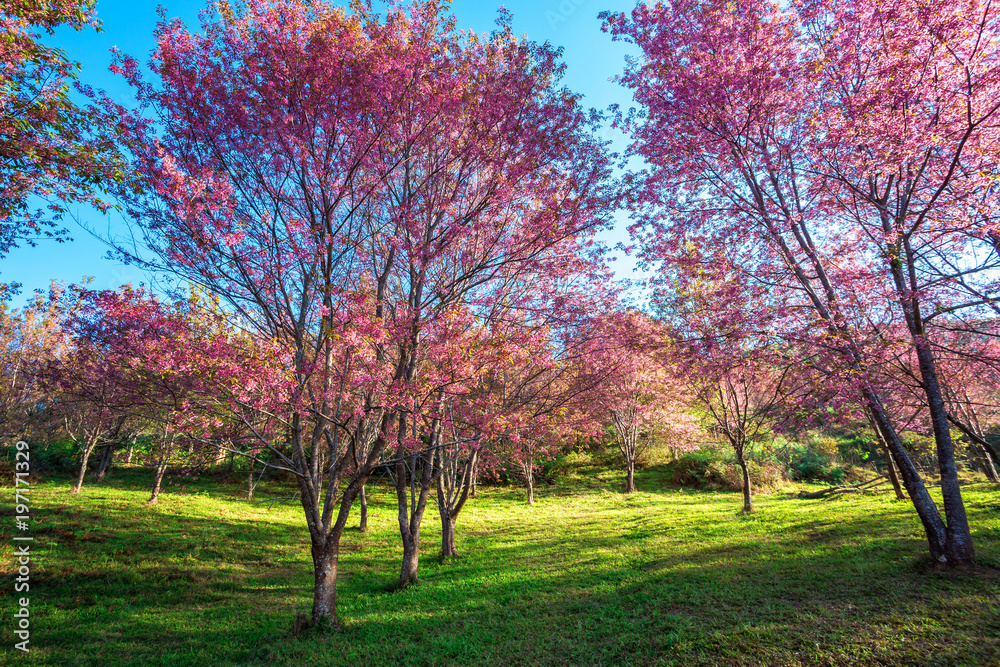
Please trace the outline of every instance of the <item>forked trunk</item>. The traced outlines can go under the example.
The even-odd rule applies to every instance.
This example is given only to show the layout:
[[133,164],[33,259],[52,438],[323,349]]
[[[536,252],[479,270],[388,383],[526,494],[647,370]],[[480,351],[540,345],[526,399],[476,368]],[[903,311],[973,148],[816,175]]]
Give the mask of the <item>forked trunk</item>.
[[887,464],[887,472],[896,496],[896,500],[903,501],[907,499],[902,489],[894,460],[890,451],[883,441],[883,449]]
[[98,483],[102,482],[113,458],[113,442],[108,442],[102,451],[102,455],[97,474],[96,479]]
[[968,567],[974,565],[974,548],[958,477],[957,468],[944,399],[938,380],[932,352],[924,342],[918,339],[914,343],[935,437],[941,488],[946,519],[946,561],[949,566]]
[[881,433],[892,456],[899,468],[900,477],[924,528],[932,558],[936,561],[947,560],[946,552],[947,538],[945,524],[920,475],[899,438],[879,398],[871,388],[865,388],[863,394],[872,418]]
[[441,471],[437,478],[437,499],[442,528],[442,558],[458,556],[455,544],[455,527],[457,518],[469,497],[473,483],[478,455],[478,448],[469,452],[464,462],[460,463],[459,459],[461,455],[456,446],[454,451],[448,451],[444,448],[440,448],[437,453],[438,466]]
[[[935,439],[945,520],[941,522],[940,515],[934,512],[939,524],[944,524],[940,542],[940,553],[934,555],[936,562],[956,567],[968,567],[974,565],[974,549],[964,504],[961,494],[949,425],[949,417],[942,388],[939,382],[934,355],[926,337],[919,298],[913,289],[913,256],[908,239],[900,237],[896,249],[907,261],[908,275],[901,261],[891,262],[890,270],[911,338],[912,348],[916,355],[923,389]],[[884,217],[883,224],[886,233],[890,233],[890,221]],[[942,531],[939,525],[934,528],[939,535]]]
[[901,488],[899,478],[897,474],[895,462],[891,451],[888,446],[885,438],[873,419],[871,410],[867,407],[864,411],[868,420],[870,426],[873,430],[886,458],[888,475],[895,492],[897,500],[906,500],[906,497]]
[[[402,590],[418,581],[417,573],[419,562],[420,538],[420,529],[433,477],[433,465],[428,453],[416,453],[411,456],[412,470],[408,473],[406,464],[402,456],[396,466],[395,483],[397,494],[398,520],[403,548],[403,555],[398,586]],[[418,467],[420,476],[417,480]]]
[[151,504],[157,504],[162,485],[162,480],[172,455],[174,439],[174,434],[170,434],[165,437],[163,447],[163,452],[156,469],[151,497],[148,502]]
[[76,483],[72,489],[72,493],[76,494],[80,493],[84,481],[89,459],[97,440],[96,436],[89,440],[81,452],[81,463]]

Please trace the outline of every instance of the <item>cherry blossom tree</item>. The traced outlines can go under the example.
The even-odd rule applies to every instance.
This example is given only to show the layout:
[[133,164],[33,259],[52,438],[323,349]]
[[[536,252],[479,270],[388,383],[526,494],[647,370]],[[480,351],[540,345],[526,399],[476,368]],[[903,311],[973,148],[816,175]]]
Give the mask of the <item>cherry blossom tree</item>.
[[123,56],[117,69],[135,85],[140,110],[128,111],[105,99],[108,116],[124,132],[140,185],[119,192],[143,245],[120,248],[131,261],[179,276],[217,296],[227,312],[256,340],[267,341],[288,356],[288,380],[269,385],[251,377],[252,391],[231,401],[277,421],[282,446],[261,432],[256,438],[297,481],[311,541],[315,581],[312,623],[336,622],[336,584],[340,539],[354,501],[375,466],[398,462],[425,448],[424,436],[439,431],[433,369],[447,367],[454,348],[436,345],[449,320],[465,310],[480,318],[496,304],[519,301],[524,279],[587,250],[587,236],[605,223],[608,200],[603,183],[609,171],[601,144],[588,135],[594,119],[579,108],[576,96],[557,85],[562,69],[554,49],[515,38],[504,14],[496,32],[486,37],[460,32],[436,2],[414,2],[379,13],[365,3],[355,3],[350,14],[325,2],[251,2],[238,12],[224,4],[206,13],[200,34],[164,18],[153,58],[156,86],[143,80],[135,61]]
[[50,409],[51,396],[39,371],[49,361],[62,355],[66,349],[66,341],[62,325],[67,312],[74,307],[75,293],[54,283],[47,294],[37,292],[27,304],[19,309],[9,309],[5,300],[0,300],[0,438],[14,440],[26,438],[58,417]]
[[[4,44],[0,57],[4,84],[0,88],[0,258],[23,241],[33,245],[39,237],[65,238],[65,230],[56,229],[56,221],[65,213],[65,204],[71,201],[87,202],[105,210],[108,205],[94,194],[106,182],[125,178],[111,139],[98,122],[100,114],[96,108],[79,106],[71,97],[71,83],[76,79],[79,65],[68,60],[64,52],[41,42],[40,30],[52,36],[57,27],[66,26],[78,31],[90,28],[98,29],[93,0],[59,0],[48,2],[8,0],[0,10],[0,39]],[[34,209],[33,196],[47,203],[48,209]]]
[[589,384],[583,399],[587,410],[600,422],[613,426],[615,442],[621,454],[625,470],[625,493],[636,491],[634,476],[637,459],[651,445],[654,434],[669,441],[677,451],[690,451],[697,445],[698,427],[693,417],[688,411],[687,389],[681,379],[670,374],[658,356],[663,350],[664,333],[654,321],[638,313],[625,310],[602,317],[596,324],[599,332],[592,340],[581,360],[583,371],[580,381]]
[[989,309],[1000,314],[1000,291],[992,274],[999,265],[1000,256],[992,251],[998,226],[997,195],[993,176],[1000,147],[1000,10],[989,2],[977,2],[961,7],[941,2],[930,9],[923,3],[899,0],[892,2],[804,2],[802,9],[810,60],[823,65],[814,85],[823,102],[812,115],[819,124],[814,146],[816,167],[828,179],[824,186],[832,198],[831,210],[869,240],[870,251],[879,253],[912,343],[937,448],[949,548],[957,564],[972,563],[973,548],[961,495],[939,366],[931,344],[930,319],[948,312]]
[[[995,142],[996,8],[986,2],[967,7],[859,0],[785,5],[764,0],[682,2],[640,6],[630,15],[606,15],[606,30],[636,43],[644,53],[620,80],[634,91],[641,110],[618,121],[636,137],[632,150],[646,159],[651,168],[633,176],[632,200],[639,212],[635,229],[647,260],[674,266],[696,247],[704,258],[719,256],[784,303],[792,336],[824,353],[826,370],[869,412],[893,456],[925,531],[934,560],[962,567],[973,564],[973,548],[959,488],[928,334],[928,300],[942,313],[990,308],[995,301],[989,270],[995,265],[995,189],[989,183]],[[903,322],[919,357],[928,408],[933,412],[945,516],[943,520],[896,433],[873,372],[872,349],[881,346],[881,329]]]

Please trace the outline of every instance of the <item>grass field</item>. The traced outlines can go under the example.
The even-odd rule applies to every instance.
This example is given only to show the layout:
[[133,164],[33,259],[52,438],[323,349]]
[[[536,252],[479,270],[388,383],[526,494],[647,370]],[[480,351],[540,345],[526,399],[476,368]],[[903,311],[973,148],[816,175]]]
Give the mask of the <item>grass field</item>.
[[[88,485],[80,497],[69,495],[69,480],[49,479],[32,490],[34,550],[31,579],[32,651],[28,656],[12,650],[13,562],[9,527],[2,543],[4,622],[2,664],[72,666],[347,665],[1000,665],[1000,550],[1000,487],[982,484],[964,489],[981,569],[973,575],[934,572],[930,566],[921,529],[911,507],[884,494],[828,502],[793,498],[792,489],[758,498],[756,515],[739,515],[740,495],[666,489],[654,469],[638,474],[639,493],[619,494],[616,475],[571,476],[557,486],[539,489],[537,506],[527,507],[518,488],[485,488],[460,517],[456,542],[461,556],[443,564],[438,558],[440,530],[435,507],[429,507],[424,526],[420,585],[402,592],[392,591],[401,555],[393,498],[386,487],[371,490],[370,532],[345,534],[339,589],[342,630],[291,634],[292,619],[311,605],[308,538],[298,506],[250,504],[237,498],[238,489],[202,479],[181,492],[170,486],[158,506],[148,506],[148,472],[120,470],[104,486]],[[272,486],[257,497],[284,493]]]

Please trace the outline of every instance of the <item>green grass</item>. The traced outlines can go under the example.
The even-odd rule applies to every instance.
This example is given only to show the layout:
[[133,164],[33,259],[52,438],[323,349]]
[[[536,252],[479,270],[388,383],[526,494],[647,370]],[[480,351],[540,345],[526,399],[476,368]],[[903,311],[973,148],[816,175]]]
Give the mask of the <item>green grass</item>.
[[[893,502],[887,494],[834,501],[800,500],[781,493],[758,497],[756,515],[739,515],[740,495],[660,488],[656,470],[638,474],[639,494],[618,494],[618,474],[572,474],[554,487],[538,488],[538,505],[526,507],[521,489],[485,488],[460,517],[457,536],[460,558],[442,563],[438,558],[440,530],[435,507],[429,507],[424,524],[420,585],[402,592],[392,591],[401,555],[393,497],[385,487],[371,490],[370,533],[347,532],[343,541],[339,606],[343,629],[291,635],[292,619],[312,605],[308,539],[300,509],[293,505],[261,506],[237,499],[238,489],[199,480],[181,493],[169,486],[158,506],[148,506],[147,472],[118,470],[106,485],[87,485],[79,498],[69,494],[69,480],[49,480],[33,489],[35,553],[31,578],[32,652],[27,656],[11,649],[10,612],[4,612],[2,664],[60,665],[583,665],[1000,665],[1000,578],[992,577],[1000,563],[1000,487],[984,485],[966,487],[966,500],[982,569],[974,575],[935,572],[930,567],[920,526],[909,504]],[[1,544],[4,609],[13,610],[12,551],[9,527]],[[286,493],[272,486],[257,497]]]

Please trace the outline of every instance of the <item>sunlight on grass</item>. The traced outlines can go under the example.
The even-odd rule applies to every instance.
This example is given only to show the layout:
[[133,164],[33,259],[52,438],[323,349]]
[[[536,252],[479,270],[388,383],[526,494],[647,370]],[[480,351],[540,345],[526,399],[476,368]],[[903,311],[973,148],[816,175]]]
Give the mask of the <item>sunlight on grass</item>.
[[[759,497],[757,514],[741,516],[739,494],[656,489],[654,479],[638,478],[641,491],[627,497],[615,491],[618,481],[609,475],[603,486],[575,484],[540,490],[539,505],[527,507],[518,488],[484,488],[460,518],[457,539],[460,557],[443,563],[438,559],[440,526],[432,506],[422,529],[421,583],[410,591],[392,591],[401,555],[390,488],[370,487],[370,533],[347,532],[342,550],[339,608],[345,627],[337,632],[290,636],[291,619],[312,604],[308,537],[295,504],[251,504],[207,480],[163,496],[159,506],[148,506],[144,477],[121,470],[112,482],[72,497],[64,480],[39,484],[34,500],[37,565],[32,578],[33,651],[16,662],[34,665],[293,665],[297,664],[458,665],[864,665],[887,664],[983,665],[1000,663],[1000,580],[992,576],[1000,558],[1000,506],[995,485],[968,486],[967,501],[982,570],[972,577],[931,571],[918,522],[910,507],[882,495],[827,502],[793,498],[789,492]],[[2,554],[9,574],[13,549],[4,544]]]

